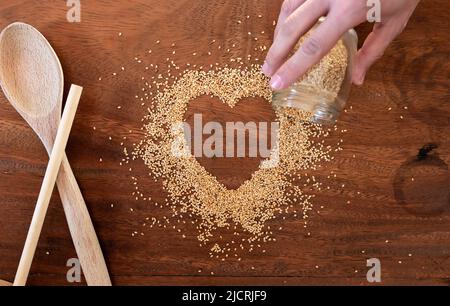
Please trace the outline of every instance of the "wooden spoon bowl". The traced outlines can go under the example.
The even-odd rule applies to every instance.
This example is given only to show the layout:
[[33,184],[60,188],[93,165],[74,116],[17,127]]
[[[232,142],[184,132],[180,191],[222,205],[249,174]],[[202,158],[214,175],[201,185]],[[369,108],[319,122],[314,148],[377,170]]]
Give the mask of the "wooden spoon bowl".
[[[33,27],[23,23],[13,23],[3,30],[0,37],[0,83],[8,100],[34,130],[49,151],[51,149],[60,120],[62,99],[64,81],[62,68],[56,54],[44,36]],[[30,40],[30,35],[36,39]]]

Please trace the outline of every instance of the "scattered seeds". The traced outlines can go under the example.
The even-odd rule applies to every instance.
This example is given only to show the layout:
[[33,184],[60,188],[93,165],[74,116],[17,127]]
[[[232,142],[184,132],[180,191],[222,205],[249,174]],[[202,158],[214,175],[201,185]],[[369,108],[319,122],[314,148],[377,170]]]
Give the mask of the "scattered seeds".
[[[181,221],[180,215],[187,215],[192,218],[198,233],[197,237],[202,246],[212,242],[216,239],[214,233],[218,228],[234,229],[233,235],[239,236],[238,227],[247,234],[248,250],[253,251],[252,243],[274,241],[273,233],[266,223],[278,215],[292,212],[295,218],[298,214],[305,220],[312,209],[311,196],[305,193],[300,186],[293,183],[292,174],[301,170],[314,169],[319,162],[331,160],[330,154],[331,150],[312,140],[325,137],[329,134],[320,126],[305,121],[310,115],[298,110],[274,107],[280,127],[279,134],[279,141],[272,151],[271,158],[263,161],[250,180],[246,181],[237,190],[229,190],[201,166],[191,154],[176,158],[171,150],[175,135],[169,130],[173,125],[182,122],[188,105],[192,100],[202,95],[215,96],[232,108],[244,97],[262,97],[270,104],[272,93],[269,86],[269,81],[261,72],[259,66],[254,65],[247,68],[236,69],[218,67],[211,71],[195,70],[188,70],[173,84],[161,83],[153,101],[154,107],[144,119],[145,138],[135,146],[132,155],[134,159],[142,159],[149,169],[153,179],[162,179],[163,187],[168,194],[167,205],[171,208],[172,216],[166,220]],[[229,251],[227,247],[214,243],[210,254],[222,255],[226,259]],[[180,150],[186,153],[187,143],[183,143]]]
[[[139,103],[148,99],[148,114],[142,119],[144,136],[137,144],[133,144],[133,150],[131,154],[124,148],[124,157],[120,164],[125,166],[132,159],[142,160],[148,168],[150,177],[161,182],[168,197],[159,203],[151,202],[152,206],[168,209],[168,213],[162,218],[148,217],[143,226],[152,227],[172,227],[181,233],[178,224],[192,224],[197,231],[197,237],[201,246],[210,245],[210,256],[223,260],[231,256],[241,261],[241,257],[236,254],[237,250],[267,252],[260,245],[266,242],[275,242],[274,234],[268,223],[279,216],[285,219],[285,215],[302,218],[306,229],[309,210],[313,209],[313,195],[309,194],[304,187],[313,187],[320,190],[321,183],[312,178],[298,175],[300,171],[315,170],[320,163],[333,160],[331,153],[337,149],[324,145],[322,140],[331,132],[321,126],[307,122],[310,114],[299,110],[282,108],[273,106],[280,128],[277,142],[272,149],[271,157],[263,161],[250,180],[246,181],[237,190],[229,190],[212,175],[190,154],[176,158],[171,151],[175,136],[171,131],[173,124],[184,122],[184,115],[190,102],[202,95],[215,96],[232,108],[245,97],[260,97],[271,103],[272,94],[268,79],[261,73],[259,65],[245,65],[245,61],[258,61],[258,56],[249,55],[229,60],[239,68],[232,68],[227,65],[220,67],[219,63],[202,66],[186,64],[188,69],[182,71],[170,58],[166,58],[167,72],[152,64],[149,73],[156,71],[156,75],[146,78],[142,77],[143,91],[135,97]],[[334,91],[333,84],[326,84],[325,78],[334,71],[329,69],[319,77],[311,71],[303,80],[316,81]],[[143,194],[144,187],[138,185],[137,178],[131,177],[134,185],[133,199],[151,201],[150,197]],[[235,238],[233,242],[219,234],[223,230],[230,230]],[[188,143],[182,143],[180,150],[187,151]],[[258,50],[262,52],[267,50],[267,46],[259,46]],[[135,230],[131,235],[138,236],[144,234]],[[134,58],[140,64],[142,59]],[[185,239],[186,234],[179,234]],[[257,36],[251,40],[258,41]],[[176,50],[170,50],[173,55]],[[196,57],[197,52],[191,54]],[[276,229],[283,229],[277,225]],[[131,175],[133,170],[129,168]]]

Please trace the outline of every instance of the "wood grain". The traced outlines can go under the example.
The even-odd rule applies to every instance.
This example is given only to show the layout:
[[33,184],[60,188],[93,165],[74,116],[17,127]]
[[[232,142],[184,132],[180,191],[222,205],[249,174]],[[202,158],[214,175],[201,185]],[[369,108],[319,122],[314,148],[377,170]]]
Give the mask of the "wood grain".
[[[133,189],[128,168],[119,166],[122,155],[121,143],[125,135],[128,147],[141,137],[141,119],[145,112],[135,101],[146,63],[163,63],[171,53],[171,43],[176,42],[176,62],[196,64],[225,63],[233,56],[257,55],[254,50],[255,42],[248,37],[248,32],[258,33],[259,43],[269,44],[281,1],[242,0],[238,1],[108,1],[82,2],[82,22],[74,25],[66,21],[67,9],[62,1],[31,2],[18,0],[0,4],[0,28],[18,19],[36,26],[50,41],[61,59],[67,82],[84,85],[85,92],[68,146],[67,154],[88,206],[110,269],[112,280],[115,285],[216,284],[294,285],[299,284],[366,284],[367,258],[380,258],[382,265],[382,284],[450,284],[450,174],[448,168],[450,157],[449,53],[448,33],[450,22],[446,16],[450,3],[444,0],[422,1],[408,27],[370,72],[363,87],[353,88],[347,112],[343,114],[338,127],[349,132],[333,134],[329,141],[335,143],[342,138],[344,151],[336,153],[334,161],[326,164],[313,174],[331,187],[315,196],[316,209],[306,230],[298,219],[275,220],[273,224],[284,228],[277,233],[277,242],[266,246],[266,254],[247,254],[242,261],[221,262],[208,258],[207,249],[199,247],[193,233],[183,240],[176,231],[160,228],[143,230],[141,224],[145,217],[161,213],[144,202],[136,201],[130,196]],[[2,197],[0,208],[0,279],[13,279],[47,160],[46,154],[37,138],[4,98],[0,96],[0,193]],[[58,195],[54,192],[28,283],[39,285],[57,284],[66,285],[67,260],[76,256]],[[203,97],[187,113],[202,112],[205,119],[218,118],[235,121],[261,117],[269,120],[273,114],[258,101],[251,104],[254,115],[242,114],[244,106],[235,110],[222,109],[210,99]],[[230,188],[237,186],[254,170],[255,160],[203,161],[205,166]],[[146,178],[146,168],[137,161],[132,164],[134,173],[142,177],[141,183],[155,201],[163,201],[165,195],[160,184]],[[205,54],[212,48],[210,44],[214,39],[225,48],[238,45],[228,54],[214,50],[211,56],[192,57],[193,52]],[[436,145],[427,158],[417,159],[419,150],[430,144]],[[357,29],[361,37],[366,36],[371,27],[366,25]],[[131,237],[133,231],[144,232],[144,236]],[[136,56],[144,58],[145,63],[134,62]],[[330,170],[338,177],[328,181]]]

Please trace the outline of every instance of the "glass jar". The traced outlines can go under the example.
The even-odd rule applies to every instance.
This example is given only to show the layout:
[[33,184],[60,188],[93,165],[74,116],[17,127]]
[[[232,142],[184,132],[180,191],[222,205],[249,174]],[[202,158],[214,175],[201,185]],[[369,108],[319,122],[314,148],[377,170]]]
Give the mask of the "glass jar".
[[[347,63],[344,76],[338,92],[332,92],[326,89],[313,86],[301,80],[295,83],[288,88],[283,90],[273,92],[272,103],[276,106],[287,107],[291,107],[303,110],[311,115],[310,121],[315,123],[324,124],[334,124],[345,106],[348,99],[352,82],[352,70],[354,57],[357,51],[358,36],[355,30],[351,29],[345,33],[341,39],[343,45],[347,51]],[[322,17],[314,28],[324,20]]]

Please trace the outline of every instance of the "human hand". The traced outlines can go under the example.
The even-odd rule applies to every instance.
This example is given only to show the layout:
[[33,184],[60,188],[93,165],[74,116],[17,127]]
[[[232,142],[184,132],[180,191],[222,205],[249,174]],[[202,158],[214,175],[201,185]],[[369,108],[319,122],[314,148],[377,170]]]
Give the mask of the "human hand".
[[[368,0],[285,0],[282,6],[275,32],[273,44],[270,48],[263,67],[263,72],[271,78],[271,87],[276,91],[290,86],[326,55],[331,50],[346,31],[366,21],[369,9]],[[367,71],[384,53],[386,49],[396,36],[402,32],[420,0],[380,0],[381,6],[381,22],[376,24],[356,56],[353,67],[352,82],[357,85],[362,85]],[[319,25],[305,41],[296,53],[289,58],[288,57],[292,49],[301,37],[307,33],[316,23],[321,16],[327,17],[323,23]]]

